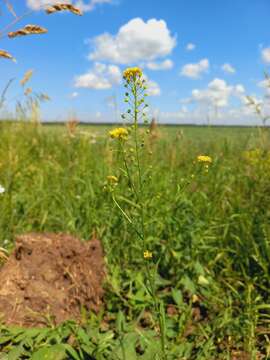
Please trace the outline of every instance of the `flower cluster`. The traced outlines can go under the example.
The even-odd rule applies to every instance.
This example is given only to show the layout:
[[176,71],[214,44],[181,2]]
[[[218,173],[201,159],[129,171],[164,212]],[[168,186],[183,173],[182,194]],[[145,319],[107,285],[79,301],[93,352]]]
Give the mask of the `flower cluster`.
[[138,78],[142,77],[142,70],[138,67],[135,67],[131,68],[127,68],[123,73],[123,78],[128,81],[134,80]]
[[0,194],[3,194],[5,192],[5,188],[4,187],[0,185]]
[[145,251],[144,252],[144,258],[147,259],[151,259],[153,256],[152,252],[151,252],[147,250]]
[[212,158],[210,156],[204,155],[199,155],[197,158],[198,162],[208,163],[212,163]]
[[115,129],[114,129],[109,132],[110,137],[114,139],[127,140],[128,136],[128,130],[126,128],[120,127]]
[[255,149],[253,150],[245,151],[243,154],[244,157],[247,162],[253,165],[258,164],[262,156],[261,151],[260,149]]

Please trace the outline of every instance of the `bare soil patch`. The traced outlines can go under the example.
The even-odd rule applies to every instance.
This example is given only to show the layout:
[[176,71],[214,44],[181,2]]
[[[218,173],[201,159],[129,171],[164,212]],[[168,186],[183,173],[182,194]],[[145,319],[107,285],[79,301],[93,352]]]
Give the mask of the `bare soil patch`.
[[105,275],[105,268],[101,243],[95,239],[88,242],[82,242],[71,235],[48,233],[43,234],[31,233],[16,237],[16,246],[12,254],[0,270],[0,316],[7,325],[27,326],[46,326],[49,318],[56,324],[69,319],[79,319],[82,307],[97,312],[102,304],[103,291],[102,286]]

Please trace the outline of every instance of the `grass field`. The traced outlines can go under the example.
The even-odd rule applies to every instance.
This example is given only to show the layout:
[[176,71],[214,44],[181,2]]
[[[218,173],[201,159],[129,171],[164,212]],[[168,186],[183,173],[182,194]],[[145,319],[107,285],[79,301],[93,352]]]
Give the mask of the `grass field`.
[[[156,136],[148,136],[141,151],[142,167],[146,173],[144,180],[146,244],[154,256],[148,263],[152,266],[158,263],[156,282],[158,298],[162,300],[164,308],[167,359],[270,359],[270,304],[269,300],[270,222],[270,141],[268,129],[211,127],[171,127],[159,126]],[[138,209],[133,205],[134,195],[121,171],[118,153],[113,150],[113,140],[108,137],[109,126],[79,126],[71,135],[64,126],[38,126],[28,123],[9,124],[0,122],[0,183],[6,190],[0,197],[0,246],[11,251],[15,234],[36,231],[68,232],[86,240],[94,233],[101,239],[105,251],[108,271],[104,309],[99,315],[82,313],[81,325],[71,321],[57,327],[52,325],[45,329],[19,329],[0,326],[0,359],[152,359],[160,359],[159,332],[152,309],[152,301],[146,288],[143,268],[146,261],[133,229],[118,210],[106,185],[108,175],[117,176],[119,180],[115,192],[131,218],[137,218]],[[196,160],[199,155],[211,155],[212,161],[208,169]],[[147,129],[141,128],[143,134]]]

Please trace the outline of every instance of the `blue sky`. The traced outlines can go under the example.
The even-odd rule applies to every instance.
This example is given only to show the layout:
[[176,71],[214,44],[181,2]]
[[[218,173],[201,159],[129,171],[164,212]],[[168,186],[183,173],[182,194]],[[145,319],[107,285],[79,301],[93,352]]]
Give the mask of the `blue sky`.
[[[251,110],[245,103],[245,94],[256,96],[256,101],[263,103],[263,111],[268,112],[270,94],[263,81],[263,72],[270,67],[270,39],[269,26],[270,4],[269,0],[228,0],[224,1],[212,0],[170,0],[166,1],[156,0],[95,0],[73,1],[73,4],[85,9],[83,17],[66,12],[48,15],[38,8],[47,1],[41,0],[11,0],[16,14],[22,14],[31,9],[32,13],[14,26],[11,30],[16,30],[27,24],[37,24],[45,27],[49,30],[48,34],[28,36],[12,39],[2,38],[0,48],[8,51],[17,59],[16,63],[1,58],[1,70],[0,85],[2,89],[10,78],[16,78],[8,92],[6,106],[11,110],[17,99],[23,99],[19,81],[27,70],[34,69],[33,77],[28,85],[36,91],[47,93],[51,98],[50,102],[42,105],[42,119],[64,121],[73,113],[82,121],[113,121],[117,118],[115,110],[121,111],[124,90],[121,81],[121,72],[128,66],[138,65],[142,67],[149,82],[149,100],[151,111],[161,122],[196,123],[205,123],[208,119],[214,123],[250,123],[254,118]],[[0,0],[2,15],[1,24],[7,24],[14,19]]]

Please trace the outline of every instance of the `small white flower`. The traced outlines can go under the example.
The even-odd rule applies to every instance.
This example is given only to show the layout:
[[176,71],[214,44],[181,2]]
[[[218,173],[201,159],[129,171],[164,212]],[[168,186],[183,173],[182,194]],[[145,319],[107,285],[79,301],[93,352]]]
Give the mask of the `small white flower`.
[[4,187],[0,185],[0,194],[3,194],[5,192],[5,188]]

